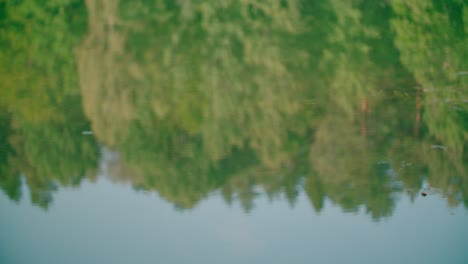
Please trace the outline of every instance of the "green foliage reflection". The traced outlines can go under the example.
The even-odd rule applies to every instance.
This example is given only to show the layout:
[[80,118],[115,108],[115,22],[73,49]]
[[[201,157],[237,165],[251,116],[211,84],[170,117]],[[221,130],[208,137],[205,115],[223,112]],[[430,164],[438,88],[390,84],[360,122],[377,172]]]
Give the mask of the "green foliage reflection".
[[[81,131],[91,128],[97,141],[121,153],[121,158],[111,176],[115,181],[128,181],[138,189],[155,191],[182,210],[192,208],[213,192],[220,191],[228,205],[238,200],[246,211],[252,210],[255,199],[262,191],[272,199],[285,198],[292,206],[301,192],[306,194],[317,212],[323,208],[325,200],[338,204],[346,211],[356,211],[363,207],[375,219],[390,216],[396,205],[395,196],[404,192],[414,198],[425,183],[440,190],[452,205],[467,204],[468,129],[466,44],[467,8],[462,1],[390,1],[383,3],[332,0],[315,3],[311,1],[248,0],[238,1],[128,1],[88,0],[85,7],[80,1],[67,0],[44,7],[32,1],[6,5],[6,14],[2,19],[2,44],[11,49],[0,53],[1,64],[13,66],[1,70],[4,86],[0,106],[7,114],[0,116],[1,129],[7,133],[0,139],[6,150],[0,153],[1,185],[12,199],[19,197],[19,174],[24,173],[33,194],[51,190],[51,182],[66,185],[78,184],[81,178],[98,165],[94,138],[81,135]],[[88,32],[83,31],[85,17],[88,23]],[[46,30],[40,24],[50,23]]]
[[25,176],[26,182],[31,192],[31,200],[45,209],[51,201],[51,192],[56,189],[56,184],[76,186],[96,165],[98,151],[94,139],[81,137],[81,132],[90,127],[82,112],[73,49],[79,42],[86,21],[85,8],[80,1],[69,1],[56,1],[46,4],[39,1],[14,1],[2,2],[3,15],[1,19],[0,36],[0,77],[1,81],[0,102],[2,132],[1,143],[2,147],[0,163],[0,185],[13,200],[20,200],[21,174]]

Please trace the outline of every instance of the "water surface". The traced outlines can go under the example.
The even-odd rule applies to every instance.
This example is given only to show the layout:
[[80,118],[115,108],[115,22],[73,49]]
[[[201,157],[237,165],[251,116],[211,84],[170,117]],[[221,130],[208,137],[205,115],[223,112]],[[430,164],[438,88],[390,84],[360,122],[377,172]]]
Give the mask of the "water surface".
[[457,0],[408,1],[398,0],[375,3],[368,1],[258,1],[147,1],[65,0],[47,4],[33,0],[0,2],[0,263],[240,263],[466,263],[468,259],[468,52],[467,46],[468,6]]

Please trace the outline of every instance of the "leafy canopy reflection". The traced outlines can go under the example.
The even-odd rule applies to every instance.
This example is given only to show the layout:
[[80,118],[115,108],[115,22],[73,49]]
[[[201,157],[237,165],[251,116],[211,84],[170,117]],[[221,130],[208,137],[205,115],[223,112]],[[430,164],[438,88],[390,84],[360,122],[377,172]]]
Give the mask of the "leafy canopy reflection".
[[[468,117],[466,103],[466,49],[467,7],[460,1],[391,1],[384,3],[333,0],[311,3],[304,1],[253,0],[233,1],[121,1],[89,0],[84,7],[77,1],[57,1],[53,9],[24,3],[21,8],[6,3],[6,16],[2,17],[2,45],[17,45],[7,52],[4,48],[0,53],[0,63],[18,65],[0,73],[8,90],[3,88],[0,104],[7,114],[0,116],[1,130],[6,131],[0,161],[1,185],[13,200],[19,199],[19,172],[25,175],[31,190],[47,191],[51,183],[76,184],[83,176],[94,177],[97,160],[97,147],[93,138],[81,136],[81,131],[91,128],[97,141],[121,153],[121,160],[113,165],[111,176],[115,181],[128,181],[138,189],[153,190],[182,209],[192,208],[210,193],[219,190],[228,204],[238,200],[247,211],[252,209],[260,186],[271,199],[284,196],[293,206],[300,192],[305,192],[316,210],[320,212],[326,199],[338,204],[346,211],[356,211],[362,206],[376,219],[391,215],[396,203],[395,194],[405,192],[414,198],[425,182],[442,191],[451,205],[468,204],[467,145]],[[54,18],[47,30],[40,26],[32,33],[27,29],[42,21],[45,15]],[[87,19],[88,29],[85,33],[83,17]]]

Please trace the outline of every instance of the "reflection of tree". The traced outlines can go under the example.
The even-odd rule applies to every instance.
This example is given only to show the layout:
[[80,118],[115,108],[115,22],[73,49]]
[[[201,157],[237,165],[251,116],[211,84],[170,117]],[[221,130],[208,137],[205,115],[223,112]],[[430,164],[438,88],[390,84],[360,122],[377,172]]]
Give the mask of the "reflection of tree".
[[0,188],[2,188],[9,197],[11,199],[15,201],[19,200],[21,196],[21,182],[19,177],[16,176],[20,173],[10,166],[9,165],[9,155],[12,151],[11,147],[8,143],[8,138],[11,134],[11,130],[10,126],[11,118],[4,109],[0,109],[0,131],[3,133],[0,133]]
[[[293,205],[304,176],[304,187],[316,209],[321,210],[325,196],[339,204],[346,210],[355,210],[363,205],[376,218],[390,214],[394,204],[392,193],[401,189],[393,183],[395,175],[388,175],[376,165],[381,159],[390,158],[401,161],[414,158],[414,154],[401,150],[411,142],[418,120],[414,118],[415,112],[421,111],[417,101],[408,99],[417,96],[414,81],[394,57],[398,53],[387,33],[390,29],[391,6],[376,6],[360,1],[344,3],[337,1],[299,6],[294,0],[287,5],[277,5],[278,1],[269,1],[267,5],[255,0],[239,3],[235,1],[195,3],[191,2],[161,2],[157,4],[141,1],[137,7],[127,8],[128,2],[88,1],[90,32],[79,55],[81,85],[86,111],[100,140],[120,150],[127,166],[137,177],[136,185],[145,189],[156,189],[162,195],[182,208],[190,208],[210,192],[219,188],[228,203],[237,197],[248,211],[261,185],[271,198],[283,193]],[[425,181],[424,165],[396,173],[399,179],[416,189]],[[314,23],[316,16],[330,21],[326,26]],[[375,8],[384,10],[387,17],[375,16]],[[419,152],[419,143],[410,148]],[[309,165],[303,155],[310,156]],[[311,74],[322,77],[312,80]],[[422,157],[417,162],[425,163]]]
[[389,215],[394,207],[394,201],[392,201],[390,194],[395,191],[390,184],[392,180],[381,172],[376,169],[376,165],[379,161],[379,157],[375,155],[375,150],[373,146],[369,145],[372,141],[365,138],[361,134],[358,126],[350,125],[342,113],[334,113],[328,118],[323,120],[318,129],[315,136],[315,143],[311,145],[311,149],[310,153],[312,166],[317,172],[321,180],[321,184],[325,186],[329,198],[342,206],[344,210],[354,211],[358,209],[360,205],[365,205],[375,218],[382,216]]
[[[449,200],[453,205],[461,193],[466,206],[466,198],[468,177],[466,164],[468,164],[468,108],[466,102],[462,102],[467,97],[468,79],[459,74],[468,68],[468,50],[466,49],[467,21],[462,19],[468,15],[468,8],[460,0],[435,1],[393,1],[392,5],[397,15],[391,23],[396,33],[395,42],[401,53],[401,61],[414,76],[420,85],[423,92],[422,101],[424,110],[422,118],[427,129],[426,144],[419,147],[419,151],[424,154],[422,163],[426,164],[430,183],[443,189],[449,195]],[[431,145],[438,146],[442,149],[433,149]]]
[[[139,8],[122,8],[124,14],[118,19],[116,7],[106,1],[90,1],[90,33],[80,55],[82,87],[86,111],[92,120],[97,134],[105,143],[114,144],[118,133],[121,138],[127,137],[132,123],[146,130],[157,129],[158,144],[186,144],[197,141],[205,157],[211,160],[219,160],[228,154],[233,147],[243,148],[245,144],[256,149],[263,160],[273,163],[282,142],[281,138],[286,136],[284,116],[298,111],[296,85],[286,65],[291,54],[283,54],[281,33],[294,32],[294,4],[287,8],[281,8],[272,3],[265,5],[258,0],[240,4],[235,1],[193,4],[189,9],[184,1],[181,5],[168,4],[151,4],[143,1]],[[154,15],[162,18],[154,22]],[[102,5],[103,10],[94,10]],[[105,31],[106,27],[116,29]],[[149,9],[152,15],[146,15]],[[266,18],[269,22],[260,22]]]
[[[453,74],[466,68],[460,34],[466,27],[457,16],[458,1],[392,1],[388,4],[334,0],[311,3],[300,1],[255,0],[237,1],[128,1],[88,0],[85,7],[72,0],[62,1],[51,9],[25,5],[15,10],[8,4],[8,27],[2,28],[2,44],[18,43],[11,52],[0,52],[0,63],[13,66],[0,69],[0,74],[9,89],[1,92],[0,107],[10,113],[0,116],[0,128],[8,132],[0,140],[6,151],[0,152],[0,184],[14,200],[19,196],[19,173],[25,175],[36,202],[46,205],[55,184],[75,185],[95,167],[96,149],[93,139],[79,134],[91,126],[96,138],[105,145],[120,152],[122,159],[114,168],[113,180],[131,182],[136,189],[153,190],[180,208],[192,208],[211,193],[219,190],[227,203],[239,201],[246,211],[253,210],[255,199],[262,189],[270,199],[285,198],[293,207],[301,190],[306,194],[316,211],[322,210],[326,199],[341,206],[346,212],[364,208],[375,219],[391,215],[395,204],[394,195],[406,188],[413,199],[426,180],[432,186],[443,190],[452,206],[466,200],[467,106],[460,100],[465,94],[466,79]],[[80,43],[84,12],[69,15],[70,10],[83,10],[86,6],[89,31]],[[41,11],[56,20],[46,30],[31,22],[42,21]],[[77,48],[78,79],[72,54],[73,46]],[[86,122],[80,110],[80,103],[91,124]],[[32,46],[26,41],[28,37],[39,40]],[[431,147],[440,144],[446,149]]]
[[30,190],[32,201],[46,208],[51,200],[51,192],[56,188],[55,183],[66,185],[77,185],[90,169],[95,167],[97,156],[96,144],[92,138],[83,138],[81,131],[86,130],[88,125],[82,113],[72,49],[79,37],[79,25],[83,26],[83,7],[79,1],[60,1],[44,5],[38,1],[19,1],[4,3],[5,13],[2,23],[0,41],[5,49],[0,50],[0,76],[2,84],[0,107],[9,113],[2,121],[2,131],[7,132],[0,142],[4,145],[0,184],[10,196],[19,199],[20,186],[20,174],[24,174]]
[[[220,175],[215,181],[202,179],[213,173],[222,174],[224,163],[243,160],[246,155],[254,161],[276,166],[283,162],[291,148],[297,148],[299,144],[286,140],[290,136],[302,132],[304,126],[287,118],[300,112],[298,84],[286,65],[301,62],[301,57],[295,51],[286,53],[284,47],[288,43],[283,34],[295,35],[300,25],[296,19],[298,10],[293,1],[285,7],[278,6],[277,0],[265,5],[262,1],[228,2],[193,3],[190,8],[185,1],[180,6],[168,3],[153,4],[142,1],[141,8],[122,8],[122,17],[117,16],[117,7],[106,1],[89,1],[90,32],[80,53],[79,63],[85,110],[92,121],[93,127],[99,139],[121,150],[130,167],[142,169],[150,178],[165,177],[158,187],[163,188],[165,182],[174,192],[188,195],[189,191],[179,192],[177,188],[184,182],[191,182],[188,188],[214,190],[224,181]],[[147,13],[148,9],[162,19],[156,21]],[[202,188],[196,188],[198,182],[208,184]]]

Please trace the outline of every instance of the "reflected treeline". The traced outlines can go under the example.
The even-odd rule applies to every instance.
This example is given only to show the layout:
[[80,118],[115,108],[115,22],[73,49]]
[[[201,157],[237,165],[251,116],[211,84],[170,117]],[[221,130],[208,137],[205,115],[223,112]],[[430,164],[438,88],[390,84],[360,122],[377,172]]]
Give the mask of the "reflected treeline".
[[[192,208],[213,192],[219,191],[227,203],[240,202],[247,212],[254,207],[255,198],[262,189],[271,199],[286,198],[293,206],[300,192],[306,192],[315,210],[320,211],[326,198],[349,212],[365,208],[374,219],[392,215],[398,193],[405,193],[414,198],[425,183],[441,191],[452,205],[463,204],[468,207],[468,130],[466,37],[468,7],[460,1],[389,1],[385,3],[366,1],[281,1],[277,0],[215,1],[151,1],[63,0],[46,6],[36,1],[0,2],[0,46],[0,73],[2,81],[0,127],[0,185],[13,200],[20,199],[20,175],[24,175],[36,203],[46,207],[55,184],[77,185],[83,177],[94,177],[98,158],[97,141],[119,152],[122,156],[111,177],[117,181],[127,181],[139,189],[155,191],[181,209]],[[95,138],[81,134],[91,129]]]
[[95,139],[81,136],[81,131],[89,128],[89,122],[82,112],[76,64],[73,50],[80,43],[86,23],[86,9],[82,1],[57,1],[45,4],[40,1],[0,1],[0,131],[0,186],[12,200],[19,201],[21,194],[21,178],[23,174],[30,191],[32,202],[46,209],[52,198],[51,193],[57,188],[57,184],[65,186],[77,186],[85,176],[93,177],[99,154]]

